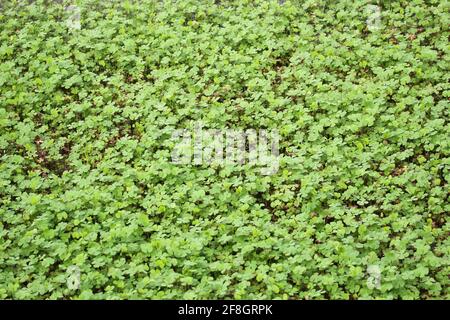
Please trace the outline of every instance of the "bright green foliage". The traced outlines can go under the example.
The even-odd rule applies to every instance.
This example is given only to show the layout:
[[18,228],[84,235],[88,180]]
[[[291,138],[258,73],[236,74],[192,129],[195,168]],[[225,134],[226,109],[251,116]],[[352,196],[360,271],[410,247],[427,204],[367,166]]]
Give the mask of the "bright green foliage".
[[[449,189],[449,17],[447,0],[379,1],[382,16],[380,30],[367,30],[367,1],[288,1],[282,5],[275,1],[159,1],[77,1],[81,14],[81,30],[67,28],[64,5],[51,0],[24,5],[27,1],[1,1],[0,18],[0,298],[27,299],[147,299],[151,298],[344,299],[419,299],[448,298],[449,272]],[[280,133],[280,170],[274,175],[262,176],[258,167],[177,165],[170,162],[171,134],[176,128],[190,128],[195,121],[202,121],[208,128],[277,129]],[[68,289],[66,270],[77,265],[81,276],[79,289]],[[374,265],[381,270],[380,286],[367,286],[367,267]]]

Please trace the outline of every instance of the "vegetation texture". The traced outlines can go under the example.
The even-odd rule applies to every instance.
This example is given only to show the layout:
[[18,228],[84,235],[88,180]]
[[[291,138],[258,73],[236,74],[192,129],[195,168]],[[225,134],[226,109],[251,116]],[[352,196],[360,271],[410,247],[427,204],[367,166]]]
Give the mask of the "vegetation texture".
[[[449,180],[449,17],[447,0],[378,1],[382,19],[369,31],[368,1],[247,1],[76,1],[81,13],[81,29],[68,27],[67,3],[40,0],[33,2],[9,0],[0,2],[0,299],[218,299],[422,299],[449,298],[448,184]],[[247,165],[235,166],[178,165],[171,162],[172,132],[178,128],[191,128],[199,120],[208,128],[275,129],[280,133],[280,170],[273,175],[260,175],[260,168]],[[67,269],[77,267],[81,284],[76,289],[67,285]],[[380,270],[379,284],[370,283],[370,270]]]

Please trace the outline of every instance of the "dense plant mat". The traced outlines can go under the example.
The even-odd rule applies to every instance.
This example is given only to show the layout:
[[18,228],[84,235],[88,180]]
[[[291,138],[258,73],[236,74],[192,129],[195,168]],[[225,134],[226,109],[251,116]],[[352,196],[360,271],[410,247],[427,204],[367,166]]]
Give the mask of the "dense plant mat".
[[[372,22],[366,1],[239,1],[73,1],[1,1],[0,22],[0,299],[170,299],[177,298],[274,299],[423,299],[448,298],[449,252],[448,225],[449,139],[448,1],[375,1],[382,18]],[[171,162],[173,129],[191,129],[200,120],[206,128],[226,128],[279,130],[279,170],[271,175],[262,175],[258,166],[177,164]],[[68,25],[68,4],[76,4],[80,11],[80,29]],[[79,283],[68,283],[68,270],[78,270]]]

